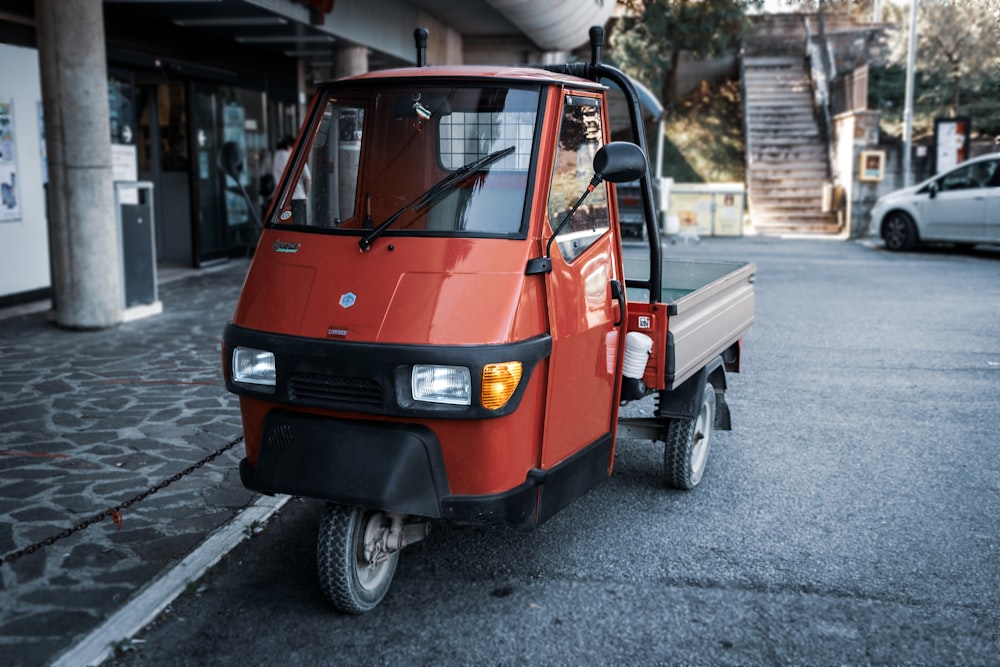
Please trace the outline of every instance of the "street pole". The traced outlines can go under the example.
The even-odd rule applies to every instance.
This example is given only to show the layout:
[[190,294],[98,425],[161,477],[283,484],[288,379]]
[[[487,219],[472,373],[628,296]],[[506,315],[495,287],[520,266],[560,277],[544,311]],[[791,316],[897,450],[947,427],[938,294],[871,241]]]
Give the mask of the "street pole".
[[908,60],[906,76],[904,116],[903,151],[903,187],[908,187],[911,183],[911,154],[913,111],[914,83],[914,72],[916,52],[916,32],[918,0],[911,0],[909,45],[908,50]]

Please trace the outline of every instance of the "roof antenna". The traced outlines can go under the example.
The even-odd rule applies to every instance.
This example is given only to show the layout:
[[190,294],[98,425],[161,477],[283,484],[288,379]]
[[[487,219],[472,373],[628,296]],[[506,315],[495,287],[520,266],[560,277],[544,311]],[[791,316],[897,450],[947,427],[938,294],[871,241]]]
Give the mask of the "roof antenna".
[[414,36],[417,54],[416,65],[418,67],[422,67],[426,66],[426,53],[428,38],[428,30],[425,28],[417,28],[414,32]]
[[596,67],[601,64],[601,52],[604,41],[604,31],[603,27],[595,25],[590,28],[589,33],[591,44],[591,66]]

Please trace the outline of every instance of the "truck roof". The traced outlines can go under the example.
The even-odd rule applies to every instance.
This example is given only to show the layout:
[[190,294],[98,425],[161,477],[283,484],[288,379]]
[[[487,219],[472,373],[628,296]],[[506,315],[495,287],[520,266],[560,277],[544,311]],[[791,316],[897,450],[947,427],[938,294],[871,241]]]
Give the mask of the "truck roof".
[[558,85],[568,85],[580,88],[589,88],[595,90],[605,90],[607,86],[594,81],[564,74],[556,73],[540,68],[527,66],[503,66],[464,65],[460,66],[433,66],[402,68],[375,71],[327,83],[360,82],[401,79],[411,81],[415,79],[491,79],[497,81]]

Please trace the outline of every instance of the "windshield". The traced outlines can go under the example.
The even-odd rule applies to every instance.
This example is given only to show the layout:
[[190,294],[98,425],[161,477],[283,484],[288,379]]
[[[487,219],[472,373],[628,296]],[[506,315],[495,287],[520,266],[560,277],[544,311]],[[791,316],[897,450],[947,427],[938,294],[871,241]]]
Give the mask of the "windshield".
[[270,223],[307,229],[344,231],[360,234],[368,244],[378,235],[416,235],[515,236],[523,234],[526,198],[540,96],[537,89],[499,87],[419,86],[410,83],[396,87],[345,89],[332,88],[323,101],[318,123],[308,139],[307,160],[290,166],[293,182],[279,190],[281,198]]

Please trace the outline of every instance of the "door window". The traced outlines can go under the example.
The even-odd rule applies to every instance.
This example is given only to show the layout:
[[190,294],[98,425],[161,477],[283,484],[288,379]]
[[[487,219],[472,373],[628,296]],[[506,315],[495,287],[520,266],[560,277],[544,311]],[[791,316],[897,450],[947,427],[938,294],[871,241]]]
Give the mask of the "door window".
[[[555,231],[587,188],[593,175],[593,158],[603,144],[600,99],[575,95],[567,95],[564,104],[548,206],[549,224]],[[607,186],[602,184],[595,189],[573,215],[572,219],[559,232],[556,241],[564,258],[569,262],[580,255],[610,229],[608,209]]]

